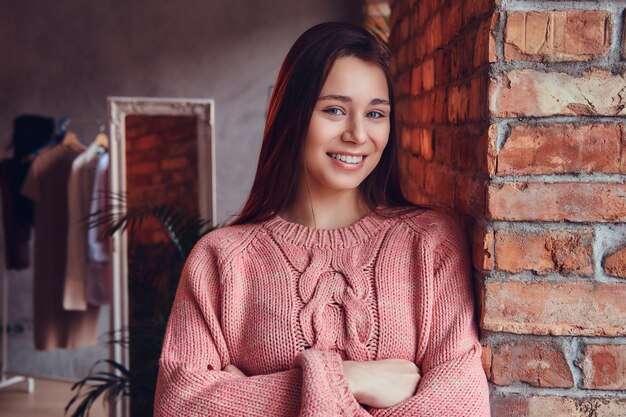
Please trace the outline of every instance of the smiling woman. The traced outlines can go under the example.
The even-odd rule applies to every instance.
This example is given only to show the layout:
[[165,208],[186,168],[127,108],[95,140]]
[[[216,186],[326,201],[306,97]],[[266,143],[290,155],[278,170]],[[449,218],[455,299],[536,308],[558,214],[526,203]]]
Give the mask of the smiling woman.
[[[354,201],[358,200],[358,187],[377,165],[387,144],[390,130],[390,109],[388,88],[383,70],[377,65],[352,56],[345,56],[335,61],[312,112],[303,150],[303,160],[306,168],[305,175],[308,179],[308,192],[313,196],[320,196],[331,191],[334,199],[336,192],[344,194],[351,194]],[[301,184],[300,189],[306,189],[305,184]]]
[[375,36],[358,26],[340,23],[323,23],[308,30],[294,43],[281,68],[270,104],[256,176],[248,199],[239,216],[228,226],[209,233],[199,241],[186,261],[164,340],[155,405],[155,416],[205,415],[234,416],[489,416],[488,385],[480,362],[481,351],[474,314],[468,247],[459,222],[447,215],[409,203],[402,195],[398,178],[393,89],[388,70],[388,50]]

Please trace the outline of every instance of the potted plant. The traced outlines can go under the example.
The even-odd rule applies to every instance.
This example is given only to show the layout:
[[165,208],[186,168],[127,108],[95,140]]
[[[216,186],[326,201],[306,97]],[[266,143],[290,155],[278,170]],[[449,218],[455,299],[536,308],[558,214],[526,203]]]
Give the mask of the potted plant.
[[[217,227],[209,227],[210,223],[199,216],[168,205],[158,205],[147,202],[132,202],[122,196],[111,196],[112,203],[105,209],[92,214],[85,220],[89,227],[101,228],[101,237],[111,236],[124,231],[128,232],[129,293],[131,302],[128,329],[115,329],[108,333],[108,343],[116,343],[129,350],[132,366],[128,369],[112,359],[102,359],[93,364],[88,375],[78,381],[72,386],[73,396],[64,408],[67,415],[73,407],[70,417],[87,417],[95,400],[102,399],[108,406],[112,406],[123,397],[130,397],[132,417],[153,416],[153,402],[158,372],[158,362],[166,326],[184,263],[189,253],[199,239]],[[149,219],[158,222],[167,236],[167,241],[147,244],[138,239],[142,224]]]

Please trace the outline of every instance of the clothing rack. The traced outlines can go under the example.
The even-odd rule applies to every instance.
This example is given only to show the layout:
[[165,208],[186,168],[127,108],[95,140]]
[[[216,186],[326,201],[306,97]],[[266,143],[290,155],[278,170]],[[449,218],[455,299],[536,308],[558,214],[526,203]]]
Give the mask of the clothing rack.
[[[0,371],[0,389],[22,382],[26,381],[28,394],[34,392],[35,382],[33,377],[18,375],[14,375],[8,376],[6,373],[8,361],[8,315],[9,311],[8,307],[9,295],[9,270],[7,269],[4,255],[4,230],[2,230],[0,246],[2,250],[0,250],[0,275],[2,275],[2,332],[0,333],[2,338]],[[58,119],[57,127],[58,133],[65,133],[69,125],[99,125],[98,133],[105,133],[107,129],[106,120],[98,118],[80,119],[82,118],[70,118],[65,116]]]
[[[27,382],[27,392],[32,393],[35,387],[34,378],[26,376],[18,375],[7,376],[6,372],[8,361],[8,325],[9,277],[9,272],[6,267],[5,259],[3,255],[4,251],[0,251],[1,258],[0,263],[0,272],[2,276],[2,359],[0,377],[0,389],[25,381]],[[4,244],[4,231],[3,229],[1,246]],[[3,245],[1,249],[5,249]]]

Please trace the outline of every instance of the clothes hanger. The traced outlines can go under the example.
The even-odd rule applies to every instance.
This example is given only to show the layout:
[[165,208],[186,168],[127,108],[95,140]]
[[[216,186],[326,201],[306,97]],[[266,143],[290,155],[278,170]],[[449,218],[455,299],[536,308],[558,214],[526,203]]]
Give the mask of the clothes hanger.
[[81,142],[80,142],[75,133],[71,131],[67,131],[64,136],[62,141],[61,144],[69,146],[78,146],[78,147],[82,146]]
[[94,139],[93,144],[97,145],[97,151],[98,155],[105,152],[108,152],[109,148],[109,137],[105,133],[105,125],[101,123],[99,127],[99,132]]
[[98,147],[103,149],[104,151],[108,151],[109,149],[109,139],[107,135],[103,133],[98,133],[95,138],[94,142]]

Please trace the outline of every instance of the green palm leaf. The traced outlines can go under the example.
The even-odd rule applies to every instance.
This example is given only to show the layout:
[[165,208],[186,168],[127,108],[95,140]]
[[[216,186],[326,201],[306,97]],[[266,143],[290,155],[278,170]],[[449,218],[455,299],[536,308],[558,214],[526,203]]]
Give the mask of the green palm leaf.
[[204,235],[214,229],[209,221],[196,214],[191,213],[176,207],[164,204],[155,204],[144,201],[133,201],[120,194],[113,194],[108,195],[110,203],[104,208],[91,214],[82,221],[87,221],[88,228],[97,228],[101,230],[100,237],[107,235],[111,236],[119,231],[127,231],[131,239],[147,218],[153,218],[161,225],[175,246],[177,254],[180,258],[185,259],[197,241]]
[[[91,408],[94,403],[98,398],[103,396],[104,401],[108,404],[112,404],[123,396],[130,396],[130,372],[122,365],[110,359],[96,361],[90,370],[88,376],[76,382],[70,389],[76,392],[64,409],[66,415],[71,408],[76,402],[76,408],[70,417],[79,417],[88,416]],[[107,372],[101,371],[94,374],[94,369],[101,364],[107,364],[118,372]]]
[[[104,238],[119,232],[127,232],[129,243],[128,259],[132,277],[129,283],[129,291],[139,300],[134,305],[134,313],[129,328],[108,331],[108,344],[120,344],[125,349],[129,349],[132,340],[131,357],[133,351],[141,353],[131,370],[110,359],[99,360],[91,368],[88,375],[73,385],[74,394],[65,408],[66,415],[73,406],[71,417],[87,417],[94,402],[100,397],[106,404],[113,405],[123,397],[128,397],[146,412],[151,414],[158,367],[158,360],[169,313],[184,261],[194,246],[202,236],[216,228],[211,226],[211,222],[177,207],[129,199],[122,194],[110,194],[103,196],[110,202],[106,207],[82,219],[87,228],[97,228],[99,237]],[[156,220],[166,233],[171,244],[162,242],[156,245],[142,245],[135,238],[143,223],[150,218]],[[155,290],[158,279],[164,273],[167,277],[167,294]],[[146,312],[150,314],[152,303],[156,300],[159,304],[158,315],[144,316]],[[108,365],[110,370],[94,372],[98,365]]]

